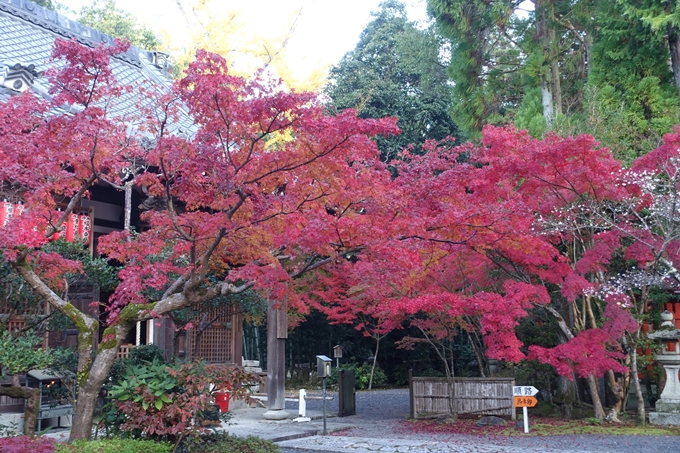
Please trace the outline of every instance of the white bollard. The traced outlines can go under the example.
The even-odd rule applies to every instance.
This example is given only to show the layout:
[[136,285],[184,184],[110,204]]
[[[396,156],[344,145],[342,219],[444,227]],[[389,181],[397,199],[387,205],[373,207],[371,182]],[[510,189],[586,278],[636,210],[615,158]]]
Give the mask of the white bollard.
[[306,417],[306,392],[304,389],[300,389],[299,394],[299,417]]

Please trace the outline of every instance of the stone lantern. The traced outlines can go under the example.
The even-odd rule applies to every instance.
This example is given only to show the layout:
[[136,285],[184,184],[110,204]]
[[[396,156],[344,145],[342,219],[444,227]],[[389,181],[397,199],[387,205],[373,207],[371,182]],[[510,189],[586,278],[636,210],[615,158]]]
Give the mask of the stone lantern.
[[671,319],[667,319],[666,312],[662,314],[663,323],[660,330],[648,335],[649,338],[662,345],[662,349],[656,358],[657,362],[663,366],[666,376],[666,384],[663,391],[655,405],[656,412],[650,412],[649,416],[651,424],[663,425],[680,425],[680,382],[679,378],[680,366],[680,330],[675,328],[672,324],[672,313],[668,313]]

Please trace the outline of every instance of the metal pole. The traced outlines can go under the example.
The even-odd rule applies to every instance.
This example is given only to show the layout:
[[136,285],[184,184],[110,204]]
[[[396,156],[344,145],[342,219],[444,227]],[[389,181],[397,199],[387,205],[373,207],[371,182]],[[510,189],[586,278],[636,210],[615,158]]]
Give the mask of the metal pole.
[[323,380],[323,435],[327,435],[326,416],[326,377],[324,377]]
[[527,433],[529,432],[528,411],[528,408],[525,406],[523,409],[524,432]]

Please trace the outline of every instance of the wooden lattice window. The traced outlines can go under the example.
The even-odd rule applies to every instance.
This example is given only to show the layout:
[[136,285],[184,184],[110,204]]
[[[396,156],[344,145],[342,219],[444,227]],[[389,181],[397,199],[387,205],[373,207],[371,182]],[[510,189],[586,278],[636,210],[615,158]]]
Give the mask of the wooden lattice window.
[[7,326],[9,332],[22,332],[25,326],[25,320],[23,316],[11,316],[9,319]]
[[129,355],[130,350],[136,345],[130,344],[125,343],[120,345],[118,351],[117,358],[127,358]]
[[[205,311],[191,322],[198,327],[191,330],[189,335],[188,348],[189,353],[193,359],[202,359],[210,363],[234,363],[233,325],[234,311],[232,305],[226,305],[211,310]],[[200,338],[198,338],[201,327],[207,325],[200,334]],[[195,347],[198,341],[198,348]]]

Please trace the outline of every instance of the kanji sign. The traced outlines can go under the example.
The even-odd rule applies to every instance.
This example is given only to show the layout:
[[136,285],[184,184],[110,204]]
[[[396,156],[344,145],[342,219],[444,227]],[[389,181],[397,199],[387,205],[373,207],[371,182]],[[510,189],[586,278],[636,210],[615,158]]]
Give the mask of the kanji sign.
[[515,396],[514,399],[514,403],[515,407],[535,407],[538,401],[535,397],[531,396]]
[[531,386],[514,386],[513,389],[513,396],[535,396],[539,391],[535,387]]

